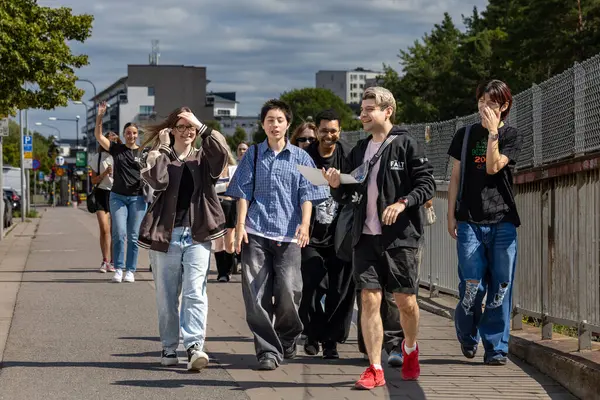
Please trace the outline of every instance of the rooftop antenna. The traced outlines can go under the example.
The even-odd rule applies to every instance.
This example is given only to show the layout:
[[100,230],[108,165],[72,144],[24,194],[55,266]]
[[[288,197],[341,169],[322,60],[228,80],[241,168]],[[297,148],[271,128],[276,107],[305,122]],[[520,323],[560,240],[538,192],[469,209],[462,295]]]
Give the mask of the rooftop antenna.
[[159,40],[153,40],[151,41],[152,47],[152,51],[149,56],[149,64],[152,65],[158,65],[158,63],[160,55],[159,44]]

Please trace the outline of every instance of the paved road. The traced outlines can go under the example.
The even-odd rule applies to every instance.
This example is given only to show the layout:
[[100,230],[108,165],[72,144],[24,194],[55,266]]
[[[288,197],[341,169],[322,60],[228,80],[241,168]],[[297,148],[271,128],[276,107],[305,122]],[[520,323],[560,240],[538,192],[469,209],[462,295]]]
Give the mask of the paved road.
[[[516,361],[503,368],[483,366],[482,359],[464,360],[456,343],[451,321],[422,311],[421,329],[422,373],[419,382],[403,382],[397,369],[386,368],[387,386],[370,392],[353,391],[351,387],[366,365],[358,352],[355,339],[339,347],[343,359],[331,361],[307,357],[299,350],[300,356],[273,372],[256,371],[252,340],[246,324],[238,277],[228,284],[215,283],[213,274],[209,286],[209,308],[207,351],[211,357],[210,367],[200,373],[187,373],[184,364],[167,368],[160,366],[155,303],[151,275],[146,272],[138,273],[136,284],[109,284],[110,276],[96,273],[100,256],[95,218],[80,209],[56,208],[45,212],[33,239],[34,229],[20,229],[18,238],[0,243],[0,285],[16,285],[20,278],[18,262],[24,263],[24,270],[0,372],[0,399],[197,399],[366,399],[373,398],[416,399],[574,399],[565,389],[533,368]],[[10,257],[22,242],[31,241],[29,257]],[[141,270],[147,271],[147,256],[143,251],[140,258]],[[0,323],[4,293],[0,291]],[[350,338],[356,338],[354,329]]]

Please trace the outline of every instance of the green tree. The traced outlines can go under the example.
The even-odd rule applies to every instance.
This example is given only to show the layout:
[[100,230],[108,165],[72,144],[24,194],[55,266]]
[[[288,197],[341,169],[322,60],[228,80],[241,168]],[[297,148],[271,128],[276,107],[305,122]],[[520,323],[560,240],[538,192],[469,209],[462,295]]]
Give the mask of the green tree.
[[[9,135],[3,139],[3,161],[4,165],[10,165],[14,167],[21,167],[20,159],[21,151],[20,142],[21,138],[19,125],[15,122],[11,120],[9,122]],[[39,160],[41,165],[39,170],[47,174],[50,172],[54,161],[51,157],[48,157],[48,150],[51,143],[51,139],[47,138],[35,131],[29,133],[33,136],[33,158]]]
[[292,109],[294,117],[290,129],[290,133],[310,116],[314,119],[317,113],[325,109],[333,108],[340,114],[342,129],[347,130],[353,130],[360,126],[360,122],[356,120],[355,116],[352,110],[341,98],[337,96],[329,89],[317,88],[304,88],[302,89],[296,89],[283,93],[279,98],[288,103]]
[[234,155],[237,150],[238,145],[242,142],[248,141],[247,140],[247,134],[245,130],[241,127],[239,125],[235,130],[234,134],[231,136],[226,137],[227,142]]
[[11,0],[2,2],[0,9],[0,73],[2,80],[0,87],[0,116],[13,115],[17,109],[41,108],[50,109],[61,106],[66,106],[69,100],[79,100],[84,92],[75,86],[76,77],[74,70],[88,64],[88,56],[72,54],[68,42],[73,40],[83,42],[91,35],[93,17],[89,15],[72,15],[72,10],[66,7],[54,8],[39,6],[35,0]]
[[209,127],[219,132],[222,132],[222,127],[219,121],[215,120],[207,120],[209,121],[204,121],[204,124]]
[[267,135],[262,126],[260,123],[257,129],[254,133],[252,137],[252,142],[256,144],[262,142],[267,139]]

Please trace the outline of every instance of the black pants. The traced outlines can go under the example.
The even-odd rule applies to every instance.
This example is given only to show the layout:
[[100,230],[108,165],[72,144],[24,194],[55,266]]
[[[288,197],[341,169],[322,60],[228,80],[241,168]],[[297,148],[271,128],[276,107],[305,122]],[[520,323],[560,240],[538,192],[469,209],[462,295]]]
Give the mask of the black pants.
[[218,278],[225,276],[229,277],[234,269],[236,261],[234,254],[230,254],[225,251],[214,252],[218,274]]
[[[336,257],[333,246],[328,248],[319,248],[308,246],[302,249],[302,267],[303,289],[299,313],[304,326],[304,333],[308,339],[323,343],[328,341],[344,343],[348,336],[352,320],[355,292],[351,264],[342,261]],[[322,297],[325,296],[325,305],[324,310],[321,304]]]

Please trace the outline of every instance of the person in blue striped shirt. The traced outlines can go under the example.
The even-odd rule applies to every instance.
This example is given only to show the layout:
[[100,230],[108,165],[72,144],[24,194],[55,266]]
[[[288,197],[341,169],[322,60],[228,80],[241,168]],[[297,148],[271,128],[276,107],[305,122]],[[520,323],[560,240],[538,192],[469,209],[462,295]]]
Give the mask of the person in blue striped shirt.
[[225,195],[237,199],[236,247],[242,258],[242,288],[248,325],[254,336],[256,354],[260,370],[275,370],[284,359],[294,358],[296,354],[296,342],[303,329],[298,310],[302,293],[301,248],[308,244],[310,223],[313,204],[318,204],[330,196],[327,186],[314,186],[300,174],[297,165],[315,167],[313,160],[305,151],[291,144],[287,138],[287,133],[292,121],[292,111],[288,104],[279,100],[268,100],[261,109],[261,122],[268,139],[249,148],[232,178]]

